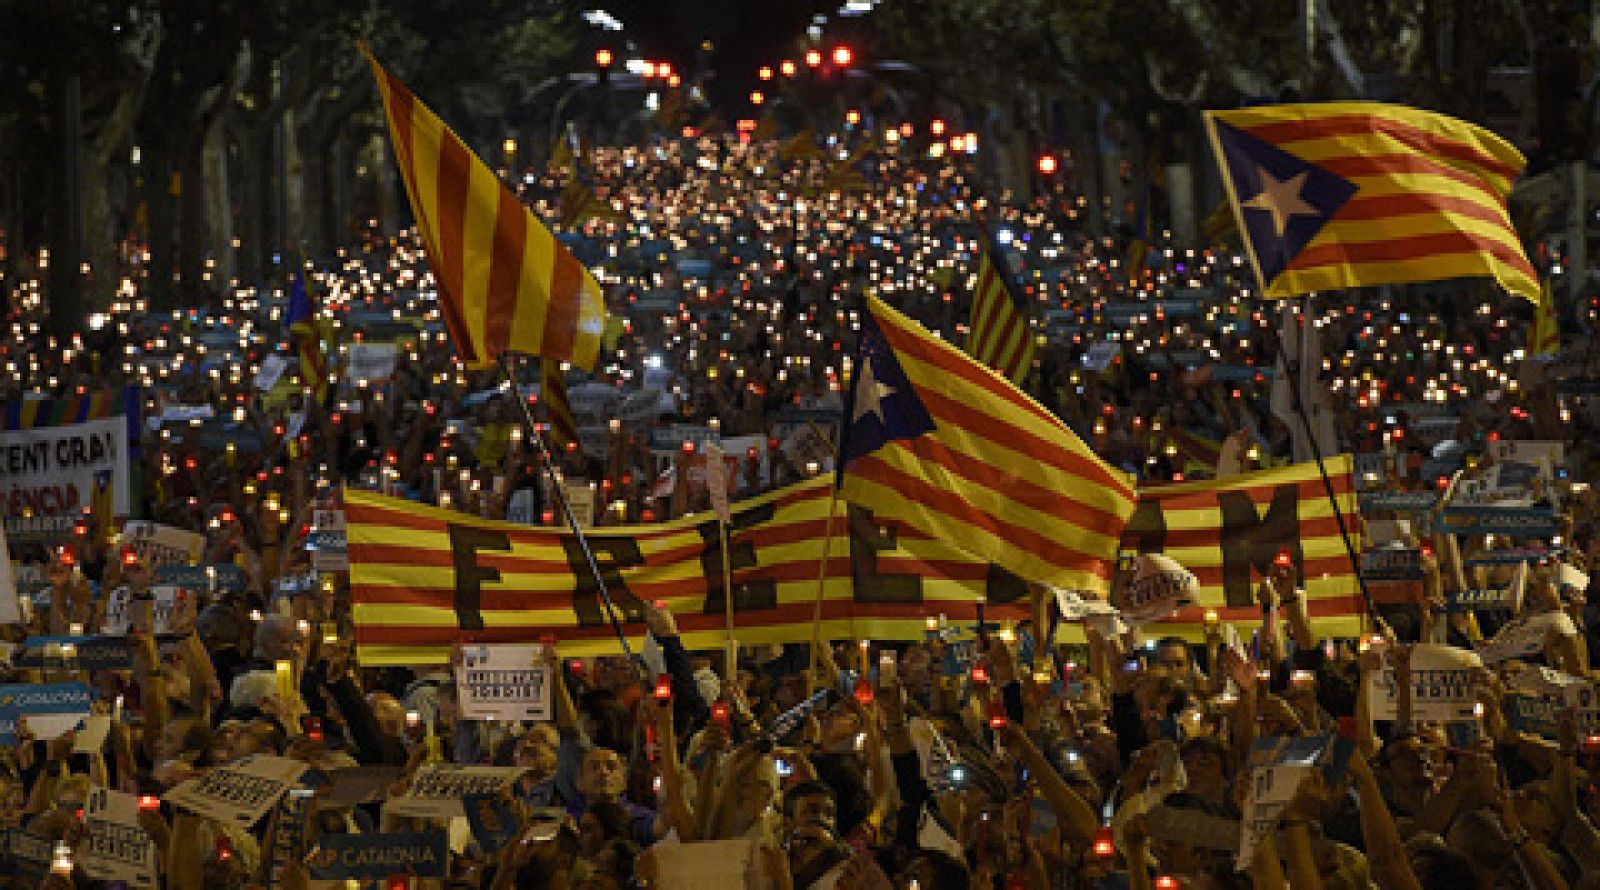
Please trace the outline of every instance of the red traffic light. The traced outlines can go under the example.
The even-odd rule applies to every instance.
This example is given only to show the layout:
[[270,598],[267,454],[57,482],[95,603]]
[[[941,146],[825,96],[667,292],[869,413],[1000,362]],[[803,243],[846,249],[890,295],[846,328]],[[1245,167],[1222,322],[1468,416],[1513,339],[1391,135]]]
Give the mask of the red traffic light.
[[846,67],[852,64],[853,60],[853,52],[848,46],[842,45],[838,45],[832,51],[832,60],[835,65],[841,67]]
[[1040,173],[1046,175],[1052,175],[1058,170],[1058,162],[1054,155],[1047,154],[1042,156],[1038,159],[1037,168]]

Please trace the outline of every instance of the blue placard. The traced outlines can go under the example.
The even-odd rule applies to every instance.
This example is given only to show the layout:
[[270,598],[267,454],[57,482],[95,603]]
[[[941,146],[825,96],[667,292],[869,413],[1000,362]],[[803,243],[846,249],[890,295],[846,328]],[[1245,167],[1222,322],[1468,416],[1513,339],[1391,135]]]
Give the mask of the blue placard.
[[[86,670],[128,670],[132,668],[132,655],[128,639],[124,636],[37,636],[27,638],[13,662],[17,667]],[[76,649],[71,659],[45,654],[49,644],[70,644]]]
[[519,829],[517,820],[507,800],[497,795],[466,795],[461,800],[471,832],[481,848],[486,851],[497,851],[510,844],[517,834]]
[[236,564],[225,563],[208,566],[164,565],[156,568],[157,583],[172,585],[198,591],[242,593],[246,589],[248,582],[245,570]]
[[1502,507],[1471,505],[1447,507],[1440,516],[1436,531],[1454,534],[1498,534],[1527,538],[1551,537],[1560,533],[1560,517],[1553,509],[1537,507]]
[[0,686],[0,745],[17,745],[16,726],[18,717],[44,715],[89,715],[94,696],[93,691],[83,683],[58,683],[54,684],[17,684]]
[[448,869],[449,851],[447,834],[443,831],[363,834],[322,834],[315,840],[316,850],[307,858],[312,880],[380,879],[399,874],[420,877],[446,877]]
[[1440,495],[1434,491],[1417,491],[1413,492],[1382,492],[1358,494],[1358,502],[1363,513],[1383,511],[1412,512],[1425,512],[1431,510],[1437,505]]

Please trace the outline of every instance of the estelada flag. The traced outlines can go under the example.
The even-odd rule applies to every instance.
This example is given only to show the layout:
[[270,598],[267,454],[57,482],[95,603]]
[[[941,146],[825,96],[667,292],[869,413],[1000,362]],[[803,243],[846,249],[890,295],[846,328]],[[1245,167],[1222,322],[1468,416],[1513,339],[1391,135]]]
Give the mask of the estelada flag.
[[1027,579],[1080,590],[1105,591],[1123,527],[1135,507],[1132,478],[1106,464],[1060,420],[1003,377],[871,295],[860,322],[859,347],[846,406],[839,458],[840,495],[881,515],[898,517],[927,533]]
[[1526,160],[1515,147],[1488,130],[1444,115],[1373,101],[1273,105],[1205,113],[1206,125],[1245,246],[1266,298],[1288,297],[1321,290],[1477,276],[1493,277],[1506,291],[1539,302],[1539,282],[1508,216],[1507,197]]
[[404,84],[382,67],[362,45],[382,95],[395,153],[437,284],[439,305],[461,359],[471,367],[483,367],[507,350],[567,363],[588,370],[595,368],[606,317],[602,291],[592,275],[431,110],[418,100]]
[[[586,655],[620,651],[578,543],[569,530],[488,520],[357,490],[346,490],[345,501],[355,636],[359,660],[367,665],[409,665],[446,662],[456,642],[536,642],[546,633],[558,636],[563,654]],[[809,640],[830,505],[835,508],[824,591],[823,638],[924,639],[925,616],[944,614],[953,628],[969,628],[985,599],[984,621],[1019,620],[1029,615],[1029,588],[1020,579],[903,524],[830,498],[831,477],[820,477],[731,505],[728,540],[735,597],[735,636],[743,644]],[[716,649],[725,643],[722,557],[717,518],[710,512],[665,523],[595,528],[585,532],[633,646],[644,637],[641,603],[660,599],[670,605],[689,649]]]
[[[1200,582],[1194,603],[1147,631],[1200,637],[1205,609],[1216,609],[1222,622],[1259,622],[1262,615],[1253,595],[1281,550],[1287,549],[1301,571],[1300,584],[1306,591],[1309,613],[1318,636],[1353,636],[1359,634],[1363,607],[1356,570],[1344,546],[1334,510],[1316,464],[1309,462],[1234,476],[1226,480],[1138,487],[1138,507],[1123,533],[1122,546],[1126,553],[1163,553],[1194,573]],[[1351,542],[1358,544],[1358,502],[1352,475],[1353,459],[1346,454],[1324,460]]]

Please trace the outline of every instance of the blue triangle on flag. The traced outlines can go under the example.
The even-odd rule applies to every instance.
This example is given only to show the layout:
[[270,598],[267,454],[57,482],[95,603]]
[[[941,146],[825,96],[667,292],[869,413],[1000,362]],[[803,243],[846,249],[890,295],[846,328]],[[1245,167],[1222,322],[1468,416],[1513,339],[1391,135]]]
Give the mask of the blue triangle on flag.
[[864,311],[861,316],[858,351],[843,417],[844,433],[840,448],[840,470],[855,459],[877,450],[892,440],[913,438],[935,430],[935,424],[928,410],[916,393],[891,346],[870,311]]
[[1239,207],[1243,225],[1264,282],[1270,285],[1358,190],[1354,183],[1328,170],[1220,121],[1214,121],[1215,131]]

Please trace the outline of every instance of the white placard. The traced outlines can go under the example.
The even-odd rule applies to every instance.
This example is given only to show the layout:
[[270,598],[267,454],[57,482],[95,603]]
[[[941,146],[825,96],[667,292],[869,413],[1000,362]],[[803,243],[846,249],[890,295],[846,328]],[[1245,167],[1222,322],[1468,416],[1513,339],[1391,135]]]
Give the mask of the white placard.
[[511,785],[526,770],[518,767],[466,766],[442,763],[423,764],[418,770],[406,794],[389,800],[383,808],[386,815],[427,818],[443,818],[466,817],[461,798],[471,795],[496,795]]
[[398,354],[398,346],[393,343],[349,343],[347,347],[345,379],[352,382],[367,381],[370,385],[385,382],[393,375]]
[[127,516],[130,506],[127,419],[117,416],[83,423],[0,432],[0,475],[4,475],[7,516],[21,516],[28,511],[35,517],[68,515],[77,519],[85,508],[93,505],[96,488],[110,485],[114,515]]
[[1245,809],[1245,817],[1240,823],[1241,834],[1236,869],[1248,869],[1254,856],[1254,851],[1261,839],[1274,832],[1283,811],[1294,797],[1301,783],[1315,766],[1299,763],[1280,763],[1253,769],[1250,774],[1249,796]]
[[308,767],[303,762],[270,755],[252,755],[228,765],[214,768],[203,775],[186,781],[163,794],[164,801],[212,819],[235,824],[242,828],[249,828],[274,806],[281,795],[298,780]]
[[1092,615],[1117,615],[1116,609],[1106,602],[1086,597],[1079,591],[1052,587],[1062,616],[1063,621],[1081,621]]
[[[1417,644],[1412,647],[1410,665],[1413,719],[1444,722],[1472,720],[1476,693],[1474,670],[1482,665],[1482,660],[1472,651],[1438,644]],[[1367,691],[1371,720],[1397,720],[1397,691],[1390,653],[1385,652],[1383,669],[1367,674]]]
[[1506,461],[1535,465],[1542,459],[1547,460],[1551,466],[1563,465],[1565,445],[1562,441],[1544,440],[1529,440],[1521,441],[1501,439],[1488,444],[1489,455],[1497,462]]
[[272,390],[289,365],[289,361],[286,357],[274,354],[265,357],[262,361],[254,380],[254,386],[258,391],[265,392]]
[[578,527],[586,529],[593,527],[596,511],[596,492],[592,484],[581,480],[570,480],[565,482],[567,500]]
[[1476,649],[1478,655],[1486,664],[1493,664],[1542,652],[1548,635],[1553,632],[1563,635],[1572,635],[1577,632],[1571,618],[1563,612],[1547,612],[1534,615],[1520,615],[1504,625],[1492,639],[1479,644]]
[[[150,588],[151,602],[151,631],[158,635],[169,635],[187,632],[193,625],[197,606],[196,597],[186,590],[174,585],[157,585]],[[120,586],[107,595],[104,619],[99,630],[102,635],[115,636],[127,635],[133,625],[133,598],[129,587]]]
[[118,539],[118,545],[130,547],[152,568],[165,565],[182,565],[198,563],[204,554],[205,539],[203,535],[146,520],[130,520],[125,525]]
[[85,833],[76,850],[78,863],[90,878],[102,881],[124,881],[131,888],[157,888],[156,847],[154,841],[138,822],[138,800],[135,795],[96,787],[88,795],[84,806]]
[[543,658],[543,647],[538,644],[470,644],[463,647],[462,660],[456,674],[459,705],[463,718],[478,720],[522,721],[527,720],[546,721],[551,719],[551,690],[549,669]]

